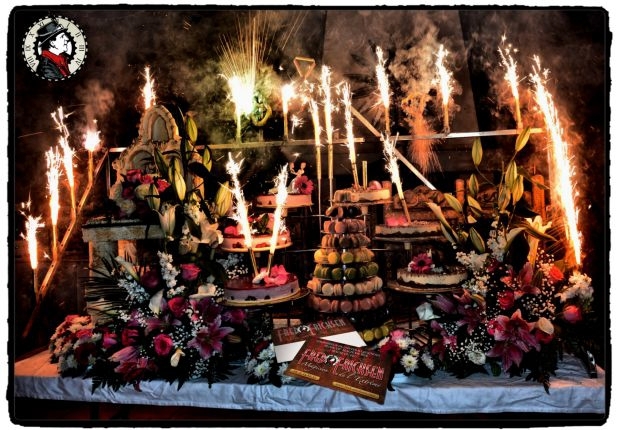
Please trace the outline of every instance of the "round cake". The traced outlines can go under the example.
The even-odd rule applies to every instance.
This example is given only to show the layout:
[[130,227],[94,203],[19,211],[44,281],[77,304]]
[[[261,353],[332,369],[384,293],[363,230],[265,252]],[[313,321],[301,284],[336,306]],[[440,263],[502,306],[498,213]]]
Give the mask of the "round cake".
[[457,287],[468,278],[468,273],[465,267],[457,265],[452,265],[440,266],[433,263],[432,253],[429,251],[415,255],[406,268],[401,268],[397,270],[397,283],[399,287],[402,287],[431,292],[436,292],[449,291]]
[[[284,207],[289,208],[295,207],[310,206],[312,205],[311,194],[288,194],[286,200]],[[256,203],[258,207],[276,207],[276,194],[267,194],[265,195],[260,195],[256,197]]]
[[381,184],[377,181],[371,181],[367,188],[348,188],[334,191],[333,201],[339,203],[346,203],[369,202],[387,200],[391,198],[391,188],[383,188]]
[[375,235],[379,237],[412,238],[442,235],[441,225],[439,221],[435,221],[413,220],[409,223],[404,216],[396,216],[392,215],[385,218],[385,224],[380,224],[375,226]]
[[[252,234],[252,249],[255,251],[264,251],[269,250],[272,237],[272,231],[274,223],[274,215],[265,213],[257,217],[250,218],[248,221]],[[220,246],[224,251],[233,252],[247,252],[247,248],[241,225],[235,222],[223,228],[223,240]],[[277,237],[276,249],[286,248],[292,244],[289,230],[285,229],[280,231]]]
[[266,274],[266,270],[261,271],[261,274],[253,279],[249,277],[239,277],[226,281],[224,287],[224,296],[227,302],[234,303],[261,302],[271,302],[294,296],[299,293],[300,289],[297,277],[293,274],[287,272],[283,266],[276,265],[271,268],[269,275]]

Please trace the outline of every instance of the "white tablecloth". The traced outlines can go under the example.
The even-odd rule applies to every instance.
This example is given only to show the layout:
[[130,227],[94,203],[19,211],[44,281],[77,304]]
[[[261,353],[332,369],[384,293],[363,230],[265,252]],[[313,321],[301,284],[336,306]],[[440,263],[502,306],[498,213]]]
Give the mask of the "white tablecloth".
[[15,397],[57,400],[172,406],[186,406],[227,409],[270,411],[337,412],[354,411],[399,411],[442,414],[519,412],[544,413],[581,413],[604,414],[607,394],[604,371],[598,367],[598,378],[588,378],[580,361],[567,355],[555,375],[551,377],[550,395],[546,393],[541,384],[516,377],[476,374],[464,379],[459,379],[441,372],[429,379],[396,375],[393,383],[394,391],[388,391],[383,405],[342,392],[304,383],[285,385],[279,388],[271,385],[248,385],[242,368],[237,369],[234,375],[225,381],[213,384],[211,389],[203,379],[187,382],[178,391],[176,383],[171,384],[165,381],[147,381],[140,383],[140,393],[131,386],[124,387],[117,391],[107,388],[97,388],[93,394],[91,379],[59,377],[56,365],[49,363],[49,353],[45,351],[15,363],[13,385]]

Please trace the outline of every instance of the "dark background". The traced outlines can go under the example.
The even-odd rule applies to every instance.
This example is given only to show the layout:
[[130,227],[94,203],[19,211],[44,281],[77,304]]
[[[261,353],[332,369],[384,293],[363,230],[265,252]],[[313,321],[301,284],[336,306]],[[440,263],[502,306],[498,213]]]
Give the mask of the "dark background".
[[[324,63],[332,69],[332,83],[348,80],[354,93],[353,104],[378,130],[383,130],[383,111],[377,107],[374,46],[382,46],[388,61],[388,73],[393,94],[391,109],[392,133],[410,134],[400,102],[406,92],[430,78],[423,61],[443,43],[451,54],[450,65],[459,88],[455,91],[451,125],[452,132],[515,128],[510,99],[497,52],[503,34],[519,50],[514,55],[519,67],[522,113],[527,124],[539,126],[528,78],[534,54],[540,56],[543,67],[550,70],[548,85],[573,148],[580,217],[579,228],[583,235],[583,270],[593,278],[601,350],[597,361],[605,367],[607,356],[609,285],[608,165],[609,129],[609,24],[606,10],[589,8],[334,9],[318,8],[251,10],[240,8],[131,8],[74,7],[70,9],[34,7],[14,9],[9,20],[9,206],[10,210],[9,277],[10,332],[17,355],[43,345],[66,314],[81,312],[79,280],[87,266],[87,250],[78,228],[30,335],[24,340],[20,334],[34,307],[32,279],[25,242],[19,236],[25,229],[20,203],[32,199],[31,213],[48,217],[45,153],[59,138],[50,115],[60,106],[72,114],[67,120],[76,154],[77,171],[84,175],[86,155],[80,139],[88,122],[96,118],[105,147],[128,147],[136,137],[143,108],[140,98],[144,67],[150,64],[160,103],[194,113],[199,130],[199,144],[217,145],[234,142],[235,127],[232,104],[227,100],[225,81],[219,76],[222,37],[235,38],[237,26],[260,13],[269,23],[265,64],[276,88],[298,76],[292,60],[298,56],[314,58],[317,72]],[[89,51],[83,68],[63,82],[44,82],[27,68],[21,53],[22,38],[33,23],[48,15],[60,15],[75,21],[85,33]],[[315,179],[314,149],[285,144],[281,148],[243,150],[246,168],[241,178],[247,196],[263,191],[283,160],[291,160],[296,151],[308,164],[306,172]],[[426,175],[441,191],[452,192],[455,178],[467,178],[472,171],[470,159],[471,139],[452,139],[435,145],[441,168]],[[380,143],[355,119],[354,134],[367,140],[357,146],[358,162],[368,160],[370,179],[389,179],[384,170]],[[484,169],[496,173],[512,152],[513,138],[483,138],[485,153]],[[545,138],[536,135],[520,161],[529,171],[547,172]],[[335,147],[336,189],[351,185],[347,148]],[[273,115],[262,131],[266,141],[282,140],[282,109],[274,96]],[[101,176],[84,216],[96,215],[107,192]],[[293,139],[313,138],[311,118],[306,114],[304,125],[296,129]],[[400,169],[405,189],[421,184],[402,164]],[[214,151],[215,173],[223,171],[225,151]],[[256,141],[258,130],[251,126],[244,128],[243,141]],[[49,228],[43,229],[38,236],[43,248],[49,244]],[[323,201],[327,201],[326,156],[323,160]],[[342,115],[333,117],[335,126],[344,134]],[[69,218],[66,210],[60,214],[59,232]],[[428,113],[435,131],[441,131],[441,122]],[[77,176],[78,191],[86,178]]]

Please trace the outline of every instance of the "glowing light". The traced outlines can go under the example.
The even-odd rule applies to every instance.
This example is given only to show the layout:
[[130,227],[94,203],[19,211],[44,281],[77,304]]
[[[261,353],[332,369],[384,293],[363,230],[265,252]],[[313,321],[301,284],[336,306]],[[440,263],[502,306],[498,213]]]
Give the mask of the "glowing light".
[[304,120],[301,118],[295,115],[292,115],[291,120],[291,134],[295,135],[294,134],[295,128],[302,126],[304,124]]
[[274,255],[280,233],[285,229],[284,220],[282,216],[284,206],[285,206],[288,195],[287,189],[288,171],[288,165],[285,164],[276,178],[275,183],[277,189],[276,200],[276,207],[274,213],[274,222],[272,234],[270,242],[270,249],[269,262],[267,268],[267,273],[269,273],[273,256]]
[[36,236],[37,230],[45,226],[41,221],[41,217],[39,216],[35,217],[31,215],[28,215],[25,224],[26,232],[25,236],[22,232],[21,237],[27,241],[30,260],[31,268],[34,270],[36,270],[38,266],[38,246]]
[[88,129],[84,136],[84,146],[88,153],[88,179],[90,184],[93,180],[94,169],[93,162],[93,154],[97,149],[99,145],[100,141],[99,131],[97,130]]
[[332,112],[333,108],[331,100],[331,73],[329,67],[325,65],[322,66],[321,82],[321,86],[324,96],[324,106],[325,128],[328,144],[328,175],[330,190],[330,200],[333,195],[333,172],[334,168],[333,163],[333,143]]
[[557,111],[551,95],[546,88],[542,74],[546,80],[548,70],[541,70],[540,60],[537,55],[534,59],[535,63],[530,77],[535,87],[535,99],[543,114],[551,143],[549,147],[550,177],[551,191],[556,200],[560,202],[563,210],[565,233],[568,241],[572,247],[574,260],[578,267],[581,263],[581,234],[578,229],[578,213],[573,197],[579,195],[575,190],[573,179],[574,170],[568,152],[568,143],[564,138]]
[[[505,79],[509,84],[515,103],[515,113],[517,125],[517,129],[521,129],[523,127],[520,110],[519,92],[518,87],[519,78],[517,72],[517,64],[511,55],[511,51],[513,51],[512,44],[508,44],[505,48],[499,47],[498,48],[502,64],[506,70]],[[504,35],[502,38],[502,45],[506,39]]]
[[[318,213],[321,214],[321,182],[322,168],[321,145],[321,129],[319,116],[319,112],[318,108],[317,103],[313,98],[309,100],[310,107],[310,111],[312,118],[314,132],[315,148],[316,153],[315,157],[316,159],[316,163],[318,194]],[[319,227],[321,227],[320,222],[320,217],[319,220]]]
[[444,131],[448,134],[450,129],[449,122],[449,102],[453,88],[452,81],[452,74],[447,69],[444,64],[445,59],[449,53],[442,44],[439,48],[435,65],[437,69],[439,88],[442,102],[443,112],[443,119]]
[[249,222],[247,208],[244,196],[242,192],[238,177],[240,172],[243,159],[237,164],[232,157],[232,155],[229,151],[229,159],[226,165],[226,172],[231,175],[233,186],[231,190],[236,203],[233,206],[233,214],[232,218],[238,222],[242,229],[242,233],[244,237],[244,243],[251,257],[255,275],[258,275],[257,267],[252,247],[252,237],[251,228]]
[[390,174],[392,183],[396,185],[398,195],[403,207],[408,223],[411,223],[410,215],[408,209],[404,196],[399,170],[397,157],[396,142],[398,139],[398,135],[393,140],[388,136],[381,136],[384,144],[383,153],[387,163],[386,168]]
[[347,145],[349,152],[349,157],[351,162],[354,182],[354,187],[359,189],[359,182],[356,164],[356,153],[353,130],[353,126],[351,108],[351,95],[349,83],[344,83],[342,88],[343,98],[342,100],[345,107],[345,124],[347,140]]
[[59,182],[61,161],[61,157],[56,146],[55,148],[50,148],[46,154],[47,165],[48,169],[47,173],[49,197],[50,215],[53,231],[53,237],[52,250],[54,259],[56,258],[57,248],[57,233],[58,213],[60,208],[59,197]]
[[376,67],[376,73],[379,91],[382,103],[384,107],[385,113],[385,127],[386,133],[390,134],[389,106],[390,104],[390,92],[389,83],[387,75],[385,71],[385,61],[383,58],[383,51],[381,47],[377,47],[376,52],[378,63]]
[[147,110],[156,104],[155,82],[150,73],[150,67],[146,66],[144,70],[145,84],[142,89],[142,93],[144,104],[145,111]]

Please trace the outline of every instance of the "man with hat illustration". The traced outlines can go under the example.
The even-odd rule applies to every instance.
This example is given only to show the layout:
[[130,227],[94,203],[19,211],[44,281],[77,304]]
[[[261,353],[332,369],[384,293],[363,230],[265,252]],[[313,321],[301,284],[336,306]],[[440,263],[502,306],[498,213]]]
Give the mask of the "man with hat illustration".
[[62,80],[70,75],[68,64],[73,50],[73,44],[70,36],[65,28],[55,21],[50,22],[38,30],[37,43],[38,49],[40,53],[39,63],[36,70],[38,75],[47,79],[58,80]]

